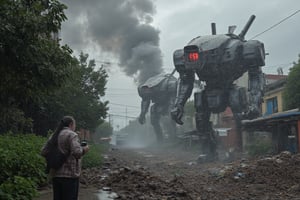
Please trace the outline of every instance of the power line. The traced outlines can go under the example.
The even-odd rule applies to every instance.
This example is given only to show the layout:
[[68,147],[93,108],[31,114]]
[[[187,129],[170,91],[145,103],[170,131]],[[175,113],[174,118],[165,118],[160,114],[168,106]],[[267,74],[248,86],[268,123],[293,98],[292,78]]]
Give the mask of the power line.
[[138,93],[128,92],[123,91],[123,93],[119,92],[106,92],[106,94],[111,94],[115,95],[113,94],[120,95],[118,94],[124,95],[122,94],[127,95],[127,94],[134,95],[138,95]]
[[135,93],[106,93],[107,96],[124,96],[128,95],[132,96],[133,95],[138,95]]
[[109,102],[109,104],[121,106],[129,107],[136,108],[141,108],[138,106],[134,106],[123,104],[121,104]]
[[283,68],[289,67],[294,63],[292,62],[288,63],[285,63],[273,65],[266,66],[267,68],[278,67],[283,66]]
[[106,88],[109,90],[124,90],[122,91],[126,90],[133,91],[137,91],[137,89],[121,88]]
[[119,113],[122,112],[122,113],[127,111],[128,112],[134,113],[138,113],[140,109],[138,108],[131,108],[123,107],[119,108],[121,107],[115,107],[111,106],[110,105],[109,110],[113,111],[112,110]]
[[111,112],[117,113],[123,115],[125,114],[130,115],[139,115],[140,111],[135,111],[137,112],[133,111],[127,111],[127,112],[123,110],[111,109],[108,110]]
[[295,15],[299,12],[300,12],[300,10],[297,10],[297,11],[285,18],[280,21],[267,29],[264,31],[256,35],[249,40],[251,40],[261,35],[277,26],[288,19]]
[[115,117],[129,118],[133,119],[137,119],[137,117],[130,116],[124,115],[115,114],[111,114],[109,113],[108,115]]

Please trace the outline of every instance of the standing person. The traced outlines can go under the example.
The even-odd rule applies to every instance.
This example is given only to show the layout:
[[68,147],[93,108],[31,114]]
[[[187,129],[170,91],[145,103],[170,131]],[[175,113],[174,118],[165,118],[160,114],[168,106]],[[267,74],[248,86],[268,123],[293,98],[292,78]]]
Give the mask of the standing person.
[[78,200],[79,181],[79,177],[81,172],[81,159],[83,155],[89,151],[89,145],[81,146],[80,144],[78,135],[75,131],[76,123],[73,117],[69,116],[65,116],[59,123],[59,124],[55,131],[49,139],[42,149],[42,154],[45,158],[47,154],[51,145],[56,144],[59,150],[67,156],[66,160],[60,168],[56,170],[50,168],[50,175],[52,176],[53,194],[53,200]]

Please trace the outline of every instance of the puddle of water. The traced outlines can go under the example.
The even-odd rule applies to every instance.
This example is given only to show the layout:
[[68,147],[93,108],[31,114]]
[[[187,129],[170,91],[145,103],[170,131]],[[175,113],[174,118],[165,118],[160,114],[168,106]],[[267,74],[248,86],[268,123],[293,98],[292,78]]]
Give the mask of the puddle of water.
[[117,198],[119,196],[115,193],[110,191],[100,190],[96,193],[96,195],[98,198],[98,200],[112,200]]

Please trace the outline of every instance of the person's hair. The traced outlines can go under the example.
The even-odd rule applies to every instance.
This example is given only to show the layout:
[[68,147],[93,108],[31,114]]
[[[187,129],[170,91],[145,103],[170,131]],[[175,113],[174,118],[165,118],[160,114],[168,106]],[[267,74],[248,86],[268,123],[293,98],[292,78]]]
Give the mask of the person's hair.
[[75,122],[74,118],[71,116],[64,116],[62,120],[59,121],[61,122],[59,122],[57,127],[50,140],[50,142],[54,145],[58,145],[58,138],[59,134],[64,127],[69,127],[70,124]]

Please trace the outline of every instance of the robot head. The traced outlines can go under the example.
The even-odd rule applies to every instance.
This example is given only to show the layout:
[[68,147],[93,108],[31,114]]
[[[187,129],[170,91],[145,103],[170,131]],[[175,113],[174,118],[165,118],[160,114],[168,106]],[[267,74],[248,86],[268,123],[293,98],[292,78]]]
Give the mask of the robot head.
[[202,59],[203,56],[200,52],[199,47],[195,45],[187,45],[189,46],[185,46],[184,49],[180,49],[176,50],[173,54],[173,60],[175,67],[177,71],[181,71],[187,69],[194,69],[201,70],[203,66],[203,57]]
[[[185,65],[187,69],[194,69],[201,70],[203,67],[203,53],[204,53],[201,48],[200,50],[199,47],[195,45],[189,45],[184,47],[184,51]],[[200,53],[201,51],[201,55]]]

